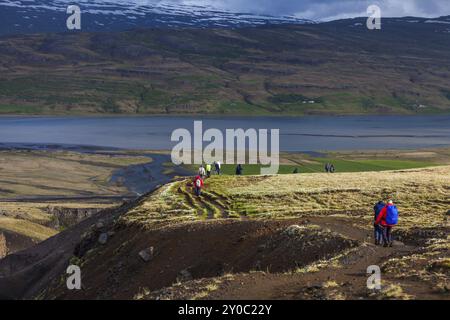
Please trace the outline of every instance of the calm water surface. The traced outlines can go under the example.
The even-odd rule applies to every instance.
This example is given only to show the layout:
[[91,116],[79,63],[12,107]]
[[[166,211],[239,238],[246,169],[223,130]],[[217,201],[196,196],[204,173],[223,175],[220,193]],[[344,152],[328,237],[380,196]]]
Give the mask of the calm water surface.
[[268,129],[280,129],[280,150],[285,151],[348,150],[363,149],[388,149],[392,148],[411,149],[417,148],[450,146],[450,115],[442,116],[387,116],[315,117],[290,118],[286,117],[205,117],[173,117],[169,116],[147,117],[0,117],[0,144],[48,144],[81,145],[136,149],[170,149],[177,143],[169,141],[172,131],[178,128],[184,128],[193,131],[193,120],[202,120],[204,129],[217,128],[225,133],[225,129],[243,128]]

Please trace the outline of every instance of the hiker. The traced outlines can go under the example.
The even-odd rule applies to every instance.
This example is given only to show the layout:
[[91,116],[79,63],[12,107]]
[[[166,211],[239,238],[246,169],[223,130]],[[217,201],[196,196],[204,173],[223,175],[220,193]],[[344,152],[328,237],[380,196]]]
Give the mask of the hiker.
[[212,168],[210,164],[207,164],[206,167],[206,174],[208,178],[211,176],[211,170]]
[[194,180],[194,184],[195,192],[196,196],[200,196],[201,194],[201,190],[203,186],[204,183],[202,178],[199,174],[198,176],[196,176]]
[[237,164],[239,165],[236,167],[236,175],[242,175],[243,168],[242,168],[241,164]]
[[203,166],[202,164],[199,168],[198,173],[198,175],[202,178],[204,178],[206,176],[206,172],[204,167]]
[[220,161],[216,161],[214,162],[216,174],[220,175],[221,165]]
[[293,170],[293,174],[295,174],[299,173],[299,171],[297,167]]
[[334,173],[335,172],[335,168],[333,164],[330,164],[329,171],[330,173]]
[[382,229],[383,233],[383,246],[385,247],[390,246],[391,248],[393,242],[392,231],[392,227],[398,223],[398,208],[394,205],[392,200],[389,200],[387,204],[383,208],[378,215],[377,220],[376,218],[375,224],[380,225]]
[[376,221],[378,216],[381,211],[386,205],[383,201],[379,201],[374,207],[374,214],[375,212],[374,218],[374,233],[375,245],[381,245],[383,241],[383,231],[381,227],[377,224],[375,222]]
[[325,170],[328,174],[330,172],[330,168],[331,164],[330,163],[326,163],[325,168]]

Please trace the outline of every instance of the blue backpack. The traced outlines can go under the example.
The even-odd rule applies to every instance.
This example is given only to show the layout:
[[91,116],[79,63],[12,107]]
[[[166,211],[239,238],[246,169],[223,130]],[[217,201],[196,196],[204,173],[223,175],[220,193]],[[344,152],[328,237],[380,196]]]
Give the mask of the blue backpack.
[[390,225],[396,225],[398,222],[398,215],[399,215],[397,207],[394,205],[387,207],[386,218],[386,223]]

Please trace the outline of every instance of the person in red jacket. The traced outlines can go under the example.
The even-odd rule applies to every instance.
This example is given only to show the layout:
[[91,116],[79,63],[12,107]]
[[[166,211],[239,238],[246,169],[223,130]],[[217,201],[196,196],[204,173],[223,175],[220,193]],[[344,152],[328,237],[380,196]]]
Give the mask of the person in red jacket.
[[384,247],[391,246],[392,246],[392,229],[393,225],[391,225],[386,222],[387,212],[389,206],[394,206],[393,201],[389,200],[386,205],[380,212],[377,217],[374,224],[380,226],[382,230],[383,242]]
[[199,175],[194,178],[194,184],[195,194],[198,196],[202,195],[201,194],[201,190],[204,184],[202,177]]

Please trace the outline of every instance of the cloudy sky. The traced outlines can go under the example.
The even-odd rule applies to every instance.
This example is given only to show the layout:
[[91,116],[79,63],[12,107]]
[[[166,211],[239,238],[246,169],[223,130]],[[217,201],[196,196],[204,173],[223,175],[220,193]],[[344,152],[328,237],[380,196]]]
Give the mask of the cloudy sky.
[[445,15],[450,15],[450,0],[164,0],[160,1],[156,0],[133,0],[142,3],[148,2],[152,3],[163,2],[174,2],[191,5],[208,5],[220,9],[243,12],[260,13],[276,15],[294,15],[300,18],[305,18],[319,20],[328,20],[360,16],[366,16],[366,10],[369,5],[374,4],[379,5],[382,10],[382,15],[386,17],[399,16],[412,16],[435,17]]

